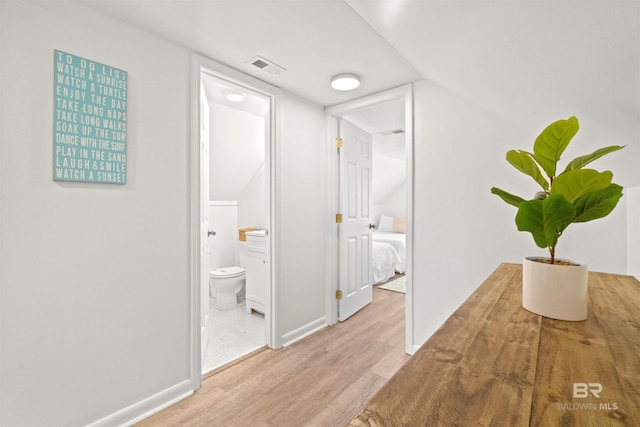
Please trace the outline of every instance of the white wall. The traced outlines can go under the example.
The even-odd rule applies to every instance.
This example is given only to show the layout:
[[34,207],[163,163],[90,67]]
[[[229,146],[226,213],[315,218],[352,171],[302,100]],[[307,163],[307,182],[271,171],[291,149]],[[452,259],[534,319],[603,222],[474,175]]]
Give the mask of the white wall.
[[406,217],[406,185],[399,185],[381,204],[373,204],[373,211],[374,221],[377,225],[382,214],[394,217]]
[[265,195],[265,122],[263,117],[221,104],[213,102],[210,105],[210,138],[211,142],[210,157],[210,200],[229,200],[238,201],[238,227],[243,228],[249,227],[256,228],[266,228]]
[[267,228],[266,219],[265,201],[266,193],[265,168],[263,163],[259,170],[255,172],[253,179],[239,198],[238,223],[238,228]]
[[[0,2],[1,77],[0,162],[1,180],[0,233],[1,307],[0,426],[86,425],[175,386],[164,398],[183,394],[190,378],[189,333],[189,300],[187,154],[189,129],[187,112],[189,108],[189,52],[71,2]],[[53,77],[53,52],[55,48],[128,71],[128,183],[120,185],[53,182],[52,177]]]
[[208,207],[210,230],[214,230],[216,234],[208,237],[209,249],[209,270],[233,266],[247,267],[245,265],[240,264],[239,253],[238,216],[238,208],[237,203],[230,201],[210,201]]
[[[537,191],[532,180],[511,167],[505,160],[505,153],[512,148],[530,149],[535,138],[546,124],[564,116],[552,117],[546,123],[526,129],[521,129],[432,83],[423,81],[415,84],[415,154],[414,343],[419,345],[427,339],[440,325],[482,282],[502,262],[521,262],[522,257],[530,255],[546,255],[546,251],[537,247],[529,233],[518,232],[514,223],[515,209],[489,193],[492,185],[523,195]],[[572,224],[561,239],[557,249],[558,256],[586,261],[591,270],[626,273],[627,252],[625,210],[623,204],[607,218],[587,224]],[[637,175],[629,159],[612,159],[612,163],[600,162],[593,166],[599,169],[611,166],[622,179],[621,185],[628,185],[624,180]],[[575,154],[585,154],[594,150],[584,149]],[[636,139],[620,143],[639,144]],[[637,146],[627,151],[636,153]],[[598,146],[616,143],[607,141]]]
[[[190,52],[72,2],[0,3],[1,101],[0,312],[0,425],[84,425],[96,422],[112,425],[122,423],[190,392],[192,385],[190,362],[189,221],[189,162]],[[324,113],[322,107],[284,92],[278,112],[280,120],[276,154],[277,301],[281,341],[295,338],[325,324],[324,171],[322,146],[324,135]],[[128,182],[125,186],[52,182],[53,49],[59,49],[128,71]]]
[[278,235],[277,248],[277,309],[279,317],[279,328],[282,332],[284,343],[294,340],[316,327],[325,325],[325,302],[326,298],[325,275],[325,172],[323,144],[325,140],[324,108],[289,93],[284,93],[281,99],[280,120],[283,125],[281,137],[276,148],[278,172],[276,194],[276,211]]
[[390,216],[395,216],[402,217],[406,216],[406,161],[373,152],[373,177],[372,181],[373,203],[373,214],[374,220],[377,224],[381,215],[384,214]]
[[625,191],[627,211],[627,234],[628,238],[627,245],[627,274],[632,275],[640,279],[640,186],[629,188]]

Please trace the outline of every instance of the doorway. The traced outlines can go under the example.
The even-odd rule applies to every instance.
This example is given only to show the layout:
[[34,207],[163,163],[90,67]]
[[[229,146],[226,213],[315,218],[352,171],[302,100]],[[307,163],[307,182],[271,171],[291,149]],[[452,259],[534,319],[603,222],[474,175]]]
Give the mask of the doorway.
[[[358,295],[346,279],[355,278],[359,279],[370,274],[370,285],[360,280],[361,288],[370,294],[375,282],[382,280],[371,273],[380,265],[373,259],[379,257],[381,249],[397,252],[397,262],[392,268],[404,274],[402,286],[405,290],[406,352],[410,354],[414,353],[412,313],[413,289],[412,273],[413,217],[413,132],[412,87],[409,85],[347,103],[328,108],[327,114],[331,144],[331,168],[332,210],[342,216],[330,225],[330,241],[327,246],[334,251],[330,258],[328,292],[332,296],[327,315],[334,323],[344,318],[341,312],[342,306],[351,312],[363,307],[352,308],[345,300],[345,294]],[[347,199],[349,177],[344,165],[346,148],[335,148],[334,138],[340,138],[352,126],[365,135],[356,138],[365,141],[367,133],[372,142],[370,212],[361,219],[361,238],[351,238],[352,245],[343,242],[344,210],[349,209]],[[348,260],[360,257],[369,258],[371,265],[364,262],[358,264],[363,272],[352,272],[354,264]],[[393,248],[372,248],[378,239],[383,239],[384,244]],[[367,142],[357,142],[359,151],[364,152]],[[358,203],[366,198],[362,195],[364,190],[358,190]],[[367,184],[357,183],[354,187],[366,189]],[[366,298],[359,298],[361,304],[367,305]],[[346,140],[339,141],[338,145],[350,143]],[[358,169],[357,174],[366,174]],[[367,231],[369,227],[378,231]]]
[[192,268],[194,280],[193,319],[193,379],[197,390],[204,374],[214,372],[267,347],[274,347],[273,336],[275,317],[272,307],[273,284],[272,275],[273,249],[272,172],[272,147],[274,123],[275,94],[269,91],[269,86],[217,63],[195,56],[194,67],[194,78],[197,83],[198,122],[194,124],[199,149],[195,146],[191,162],[199,167],[192,174]]

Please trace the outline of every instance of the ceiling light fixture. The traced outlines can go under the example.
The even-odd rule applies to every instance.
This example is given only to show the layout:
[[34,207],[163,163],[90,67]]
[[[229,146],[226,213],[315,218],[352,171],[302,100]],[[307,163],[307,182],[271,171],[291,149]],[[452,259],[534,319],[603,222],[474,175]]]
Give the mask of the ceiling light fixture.
[[360,85],[360,81],[358,75],[353,74],[344,73],[346,74],[340,74],[336,75],[331,78],[331,88],[338,90],[351,90],[356,88]]
[[225,92],[225,96],[228,101],[238,103],[244,101],[245,97],[247,96],[243,93],[233,91]]

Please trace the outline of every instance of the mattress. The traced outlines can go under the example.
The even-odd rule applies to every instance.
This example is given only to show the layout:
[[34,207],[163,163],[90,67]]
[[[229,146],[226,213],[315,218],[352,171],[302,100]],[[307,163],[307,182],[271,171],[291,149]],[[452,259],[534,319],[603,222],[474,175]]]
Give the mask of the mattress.
[[387,243],[381,242],[372,242],[373,253],[372,260],[373,261],[372,270],[373,282],[374,284],[386,281],[395,275],[398,266],[400,266],[401,262],[397,252],[393,246]]
[[400,233],[386,232],[378,231],[374,231],[372,234],[373,242],[387,243],[393,247],[396,251],[398,255],[400,260],[397,271],[401,273],[405,273],[406,267],[406,234]]

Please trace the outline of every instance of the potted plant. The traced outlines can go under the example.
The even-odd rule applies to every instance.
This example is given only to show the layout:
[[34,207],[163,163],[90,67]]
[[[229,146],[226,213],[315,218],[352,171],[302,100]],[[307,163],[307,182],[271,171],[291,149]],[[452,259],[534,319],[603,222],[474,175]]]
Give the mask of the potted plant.
[[559,238],[570,224],[590,221],[607,216],[616,206],[622,194],[622,187],[612,182],[612,171],[601,172],[583,167],[601,157],[624,147],[615,145],[605,147],[586,155],[575,158],[560,172],[557,166],[560,157],[580,127],[576,116],[556,121],[544,129],[534,142],[533,153],[520,150],[509,150],[505,158],[514,167],[532,178],[541,188],[530,201],[495,187],[490,191],[517,208],[515,220],[518,230],[530,232],[539,248],[548,248],[551,257],[526,257],[523,262],[523,307],[537,314],[554,319],[576,321],[585,320],[587,316],[587,279],[588,273],[586,264],[556,258],[556,247]]

